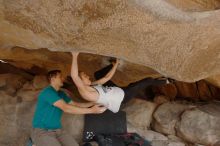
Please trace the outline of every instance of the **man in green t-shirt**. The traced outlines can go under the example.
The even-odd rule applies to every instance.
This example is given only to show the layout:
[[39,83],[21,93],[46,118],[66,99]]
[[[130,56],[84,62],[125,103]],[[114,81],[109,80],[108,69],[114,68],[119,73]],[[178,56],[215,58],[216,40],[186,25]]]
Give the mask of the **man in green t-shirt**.
[[39,95],[32,123],[33,127],[32,133],[31,135],[33,142],[36,146],[75,146],[79,145],[75,142],[74,138],[67,134],[66,132],[62,130],[61,119],[63,111],[64,112],[72,114],[83,114],[102,113],[107,109],[105,108],[90,102],[88,103],[81,103],[73,102],[66,94],[66,93],[60,90],[63,85],[63,78],[60,70],[53,70],[48,73],[48,79],[50,83],[50,85],[42,90]]

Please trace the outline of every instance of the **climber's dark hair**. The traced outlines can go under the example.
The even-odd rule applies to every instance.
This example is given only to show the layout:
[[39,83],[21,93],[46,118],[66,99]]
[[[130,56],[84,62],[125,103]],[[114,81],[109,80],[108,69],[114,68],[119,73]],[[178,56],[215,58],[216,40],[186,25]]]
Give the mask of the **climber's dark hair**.
[[61,70],[52,70],[47,73],[47,78],[50,83],[51,79],[51,78],[56,77],[58,73],[59,75],[61,72]]

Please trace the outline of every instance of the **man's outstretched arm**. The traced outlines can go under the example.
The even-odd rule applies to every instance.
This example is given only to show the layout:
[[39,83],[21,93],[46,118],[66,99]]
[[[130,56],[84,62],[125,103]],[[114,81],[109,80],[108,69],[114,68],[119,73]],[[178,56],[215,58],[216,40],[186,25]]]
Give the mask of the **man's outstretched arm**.
[[113,65],[112,69],[102,78],[91,83],[94,85],[99,84],[102,84],[100,85],[104,84],[112,78],[115,73],[117,68],[119,64],[119,60],[117,59],[115,63]]
[[95,105],[91,107],[85,108],[75,106],[65,103],[65,100],[64,102],[61,98],[61,100],[56,101],[53,105],[59,108],[66,113],[75,114],[98,114],[102,113],[107,109],[104,107],[100,107],[100,105]]
[[84,108],[86,108],[94,106],[96,104],[93,102],[87,102],[81,103],[82,102],[77,102],[73,101],[75,102],[72,101],[69,103],[68,104],[79,107]]

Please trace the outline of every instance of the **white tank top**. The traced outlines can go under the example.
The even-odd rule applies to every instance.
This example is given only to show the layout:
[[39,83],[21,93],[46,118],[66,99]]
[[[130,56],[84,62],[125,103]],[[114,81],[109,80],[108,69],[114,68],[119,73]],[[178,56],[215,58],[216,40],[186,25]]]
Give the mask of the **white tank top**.
[[109,87],[105,86],[107,87],[100,85],[94,85],[96,86],[92,86],[99,92],[99,98],[97,102],[98,103],[105,106],[106,108],[115,113],[119,111],[122,100],[123,101],[125,93],[124,92],[121,88],[117,87]]

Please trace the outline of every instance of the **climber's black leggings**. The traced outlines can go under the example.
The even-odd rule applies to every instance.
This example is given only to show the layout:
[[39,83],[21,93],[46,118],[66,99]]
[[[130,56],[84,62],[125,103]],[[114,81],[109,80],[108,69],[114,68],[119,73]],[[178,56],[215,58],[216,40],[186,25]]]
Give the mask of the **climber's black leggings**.
[[[164,80],[159,80],[148,77],[138,81],[131,83],[127,86],[123,87],[119,87],[122,88],[124,90],[125,94],[125,95],[124,99],[122,103],[126,103],[127,102],[131,99],[137,96],[139,92],[140,91],[141,91],[152,85],[161,85],[166,83],[166,81]],[[110,71],[113,66],[111,65],[109,65],[99,70],[94,73],[95,79],[97,80],[103,77]],[[116,86],[118,87],[114,82],[110,81],[108,81],[108,82],[103,85],[106,86]]]

